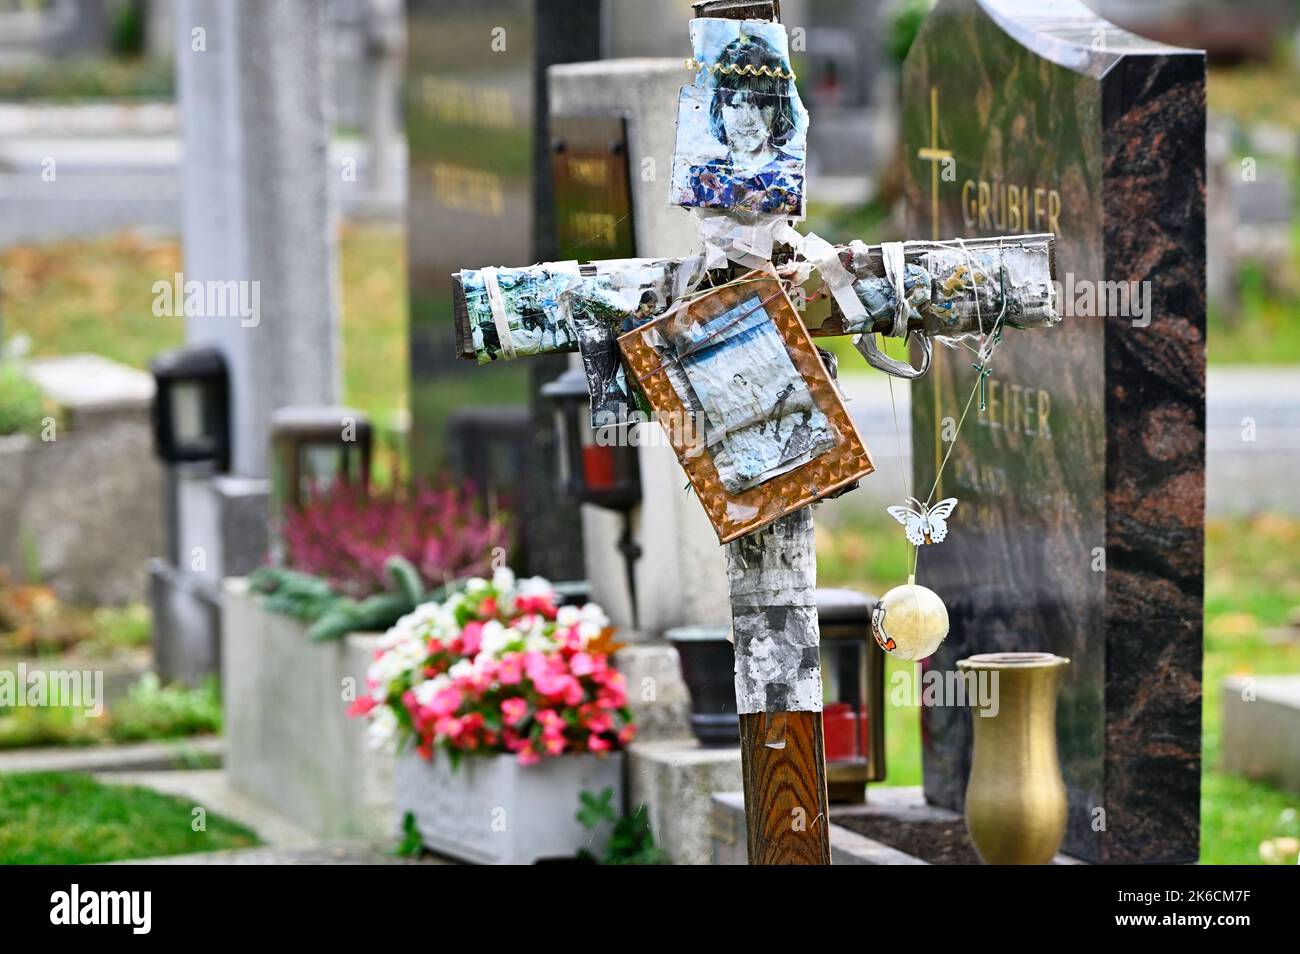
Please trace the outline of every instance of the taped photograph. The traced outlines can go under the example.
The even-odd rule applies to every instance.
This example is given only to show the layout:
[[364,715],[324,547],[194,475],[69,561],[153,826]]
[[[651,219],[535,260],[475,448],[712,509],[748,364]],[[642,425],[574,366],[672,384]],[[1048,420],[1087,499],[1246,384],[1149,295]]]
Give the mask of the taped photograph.
[[807,117],[794,81],[784,26],[776,23],[705,18],[690,22],[696,76],[694,84],[681,88],[672,181],[672,202],[676,205],[803,218]]
[[525,268],[486,268],[459,272],[476,357],[480,364],[573,347],[579,343],[561,302],[561,296],[582,279],[577,261],[537,265]]

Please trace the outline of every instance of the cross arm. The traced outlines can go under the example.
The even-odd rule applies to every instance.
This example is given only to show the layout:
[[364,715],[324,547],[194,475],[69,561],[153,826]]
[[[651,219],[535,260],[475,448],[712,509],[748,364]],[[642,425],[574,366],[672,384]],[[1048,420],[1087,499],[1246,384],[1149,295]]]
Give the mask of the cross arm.
[[[937,242],[908,242],[903,255],[908,266],[923,269],[925,274],[908,272],[925,290],[918,299],[909,298],[915,310],[907,322],[908,331],[929,335],[959,335],[988,329],[1006,304],[1003,323],[1018,328],[1046,327],[1058,322],[1053,289],[1056,278],[1055,237],[1049,233]],[[855,293],[867,309],[866,321],[847,322],[837,303],[828,298],[829,308],[810,304],[803,318],[812,337],[852,335],[868,330],[883,333],[893,329],[895,310],[893,294],[886,280],[882,247],[856,241],[835,247],[840,263],[853,275]],[[474,322],[465,292],[465,277],[475,270],[466,270],[452,274],[452,291],[458,358],[475,359]],[[730,268],[710,271],[707,283],[722,284],[734,276]],[[537,353],[576,352],[576,343],[562,343],[556,346],[542,346]],[[579,271],[584,278],[595,277],[600,263],[581,264]],[[773,256],[778,271],[791,264],[790,252]],[[670,268],[688,264],[691,259],[661,260]]]

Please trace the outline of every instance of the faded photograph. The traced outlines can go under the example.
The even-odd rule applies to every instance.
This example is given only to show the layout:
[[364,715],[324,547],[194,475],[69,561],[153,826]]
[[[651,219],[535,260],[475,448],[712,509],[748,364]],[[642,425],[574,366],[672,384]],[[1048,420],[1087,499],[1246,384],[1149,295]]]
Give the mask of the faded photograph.
[[694,322],[670,341],[678,356],[679,374],[673,379],[680,396],[683,385],[690,390],[683,403],[703,415],[705,442],[713,458],[721,482],[728,493],[738,493],[797,467],[835,446],[835,432],[791,360],[783,339],[757,294],[706,322]]
[[678,205],[761,214],[782,214],[797,218],[803,217],[807,117],[792,76],[785,30],[781,24],[704,18],[691,21],[691,34],[697,71],[695,84],[681,88],[672,184],[672,201]]

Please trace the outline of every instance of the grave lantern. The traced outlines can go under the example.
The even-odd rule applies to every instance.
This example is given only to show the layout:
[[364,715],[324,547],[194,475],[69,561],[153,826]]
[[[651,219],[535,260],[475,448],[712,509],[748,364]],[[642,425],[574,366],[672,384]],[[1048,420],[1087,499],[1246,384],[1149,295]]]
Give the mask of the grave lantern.
[[816,589],[823,689],[823,731],[829,799],[834,802],[864,802],[866,782],[883,780],[885,773],[884,732],[884,654],[871,634],[871,615],[875,602],[871,597],[847,589],[820,588]]
[[637,626],[634,565],[641,551],[632,534],[632,511],[641,501],[638,448],[627,440],[631,430],[612,427],[592,428],[590,421],[590,402],[586,375],[581,368],[570,368],[559,377],[541,388],[541,395],[553,402],[560,453],[559,478],[561,489],[575,500],[622,513],[625,524],[617,546],[624,558],[633,626]]
[[338,482],[369,486],[373,438],[372,425],[364,415],[350,408],[321,406],[299,406],[278,409],[272,416],[271,439],[271,465],[274,506],[277,511],[304,503],[310,491],[324,489]]
[[210,462],[219,473],[228,470],[230,459],[229,377],[224,358],[214,347],[170,351],[156,357],[150,365],[156,384],[153,421],[157,454],[165,463]]

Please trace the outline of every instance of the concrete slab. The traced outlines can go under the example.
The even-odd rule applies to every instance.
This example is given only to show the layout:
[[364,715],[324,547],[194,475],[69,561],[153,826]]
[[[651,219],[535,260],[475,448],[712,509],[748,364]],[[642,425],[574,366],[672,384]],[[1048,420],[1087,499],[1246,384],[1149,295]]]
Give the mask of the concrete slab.
[[1289,791],[1300,793],[1300,675],[1232,676],[1224,681],[1222,694],[1221,767],[1223,771],[1270,782]]

